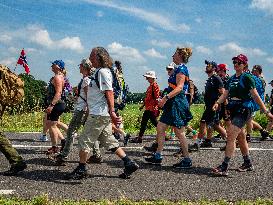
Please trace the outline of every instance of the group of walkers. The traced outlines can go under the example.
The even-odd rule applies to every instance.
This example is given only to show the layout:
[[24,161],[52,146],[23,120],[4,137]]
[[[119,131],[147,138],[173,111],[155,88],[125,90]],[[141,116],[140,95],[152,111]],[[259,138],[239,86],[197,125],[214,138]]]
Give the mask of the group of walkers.
[[[45,111],[44,128],[41,140],[46,142],[46,132],[49,131],[52,147],[47,151],[47,155],[55,154],[56,165],[64,165],[69,154],[75,137],[81,125],[84,125],[83,130],[78,138],[79,150],[79,164],[72,172],[65,176],[66,179],[82,179],[88,175],[87,166],[88,161],[98,163],[102,161],[102,157],[100,153],[100,148],[104,147],[118,156],[124,163],[124,171],[118,177],[126,179],[139,168],[138,164],[129,158],[120,146],[117,137],[112,133],[119,133],[122,137],[126,146],[129,140],[132,143],[142,143],[144,134],[149,120],[156,128],[156,141],[145,149],[153,152],[150,157],[145,158],[146,163],[161,164],[163,160],[162,153],[166,136],[166,131],[169,127],[179,140],[180,148],[178,153],[181,158],[179,162],[173,165],[174,168],[185,169],[193,167],[189,152],[198,151],[200,147],[211,147],[213,133],[215,129],[222,138],[226,140],[226,147],[220,148],[226,152],[222,163],[211,171],[215,174],[226,176],[230,159],[234,154],[237,144],[240,148],[244,163],[239,167],[238,171],[252,171],[253,167],[250,157],[248,145],[252,129],[257,128],[261,133],[263,141],[267,138],[273,125],[273,109],[268,110],[264,104],[265,84],[262,75],[262,67],[258,65],[253,66],[251,73],[248,69],[248,59],[245,55],[241,54],[232,58],[235,74],[229,77],[226,72],[229,68],[224,64],[218,64],[213,61],[205,61],[205,71],[208,77],[205,87],[205,110],[201,118],[199,130],[197,137],[192,145],[188,145],[186,137],[186,130],[196,133],[188,124],[193,117],[190,111],[190,106],[193,100],[193,86],[190,76],[190,70],[186,65],[192,55],[192,48],[177,48],[172,57],[173,61],[166,69],[168,76],[168,85],[162,93],[156,81],[156,72],[148,71],[143,75],[149,83],[144,102],[140,109],[145,108],[142,118],[140,130],[136,138],[130,139],[130,135],[125,133],[121,126],[122,120],[118,112],[118,106],[116,106],[115,89],[113,75],[113,61],[106,49],[102,47],[94,47],[88,58],[82,60],[79,67],[82,78],[77,88],[77,98],[73,115],[68,127],[58,119],[65,110],[65,104],[63,99],[66,80],[65,75],[65,63],[61,60],[54,60],[51,67],[54,74],[49,83],[47,90],[47,107]],[[9,146],[10,154],[1,147],[1,151],[10,159],[11,168],[5,175],[13,175],[26,168],[26,164],[7,140],[5,147]],[[254,113],[259,109],[270,119],[266,130],[253,120]],[[122,77],[121,62],[115,61],[115,72]],[[66,132],[66,139],[62,133],[60,127]],[[58,148],[57,142],[61,142],[61,149]],[[273,90],[270,103],[273,104]],[[244,126],[248,126],[245,134]],[[269,83],[273,86],[273,80]]]

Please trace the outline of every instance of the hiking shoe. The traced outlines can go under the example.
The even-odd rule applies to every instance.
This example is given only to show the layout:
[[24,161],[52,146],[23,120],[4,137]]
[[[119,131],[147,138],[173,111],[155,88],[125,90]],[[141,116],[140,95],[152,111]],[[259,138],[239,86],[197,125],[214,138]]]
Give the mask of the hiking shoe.
[[228,176],[228,172],[227,167],[226,169],[223,165],[219,165],[217,168],[213,168],[212,170],[212,174],[216,175],[217,176]]
[[138,137],[134,138],[129,141],[132,143],[142,143],[142,138]]
[[175,157],[179,157],[183,156],[183,151],[180,147],[179,151],[174,153],[173,156]]
[[42,134],[41,136],[40,134],[39,140],[42,142],[47,142],[48,140],[47,136]]
[[200,145],[201,148],[208,148],[212,147],[212,143],[211,140],[207,140],[203,141]]
[[46,155],[50,155],[54,154],[59,153],[59,148],[57,146],[53,146],[46,151]]
[[9,170],[3,173],[4,176],[13,176],[17,174],[18,172],[22,171],[27,168],[27,164],[23,161],[19,162],[16,163],[12,164],[11,165],[11,166]]
[[67,139],[62,139],[61,142],[61,147],[59,152],[62,152],[65,146],[66,140]]
[[145,161],[149,163],[157,165],[161,165],[162,162],[162,158],[157,159],[155,156],[155,154],[154,154],[150,157],[145,158]]
[[125,165],[124,172],[118,176],[123,179],[129,179],[132,173],[136,171],[138,168],[139,170],[139,165],[136,163],[132,161],[129,162],[129,163]]
[[251,137],[249,133],[248,135],[247,133],[246,138],[247,143],[250,143],[251,141]]
[[174,164],[173,167],[179,169],[187,169],[192,168],[192,162],[190,159],[189,161],[184,158],[185,159],[183,159],[178,163]]
[[130,138],[131,138],[131,134],[127,133],[125,137],[124,138],[124,146],[127,146]]
[[253,171],[254,170],[254,166],[250,163],[243,163],[238,169],[239,172]]
[[155,142],[150,146],[144,146],[144,148],[146,151],[155,153],[158,147],[158,143],[156,142]]
[[60,153],[59,155],[57,155],[55,159],[56,159],[55,165],[58,166],[66,166],[66,160],[65,159],[67,158],[63,157]]
[[87,163],[90,163],[88,164],[93,163],[99,164],[102,163],[103,159],[101,155],[96,155],[98,154],[90,156],[88,160],[87,159]]
[[73,171],[73,172],[66,175],[64,177],[65,180],[69,180],[73,179],[78,180],[82,179],[87,178],[88,174],[88,173],[87,169],[81,169],[78,165]]
[[261,132],[260,130],[261,138],[260,140],[263,141],[267,140],[269,136],[269,132],[265,131],[267,130],[262,130]]
[[199,145],[196,143],[189,145],[188,150],[190,152],[198,152],[200,149],[200,145]]

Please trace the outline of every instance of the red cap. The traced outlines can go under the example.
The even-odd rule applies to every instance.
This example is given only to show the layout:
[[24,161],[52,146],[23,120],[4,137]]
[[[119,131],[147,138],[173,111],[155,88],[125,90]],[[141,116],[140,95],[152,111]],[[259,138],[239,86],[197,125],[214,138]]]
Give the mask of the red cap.
[[246,64],[247,64],[248,60],[247,56],[246,56],[243,54],[239,54],[239,55],[232,58],[232,60],[236,60],[237,59],[242,62]]
[[228,69],[226,64],[218,64],[217,66],[217,70],[216,71],[218,72],[220,70],[226,71],[230,69]]

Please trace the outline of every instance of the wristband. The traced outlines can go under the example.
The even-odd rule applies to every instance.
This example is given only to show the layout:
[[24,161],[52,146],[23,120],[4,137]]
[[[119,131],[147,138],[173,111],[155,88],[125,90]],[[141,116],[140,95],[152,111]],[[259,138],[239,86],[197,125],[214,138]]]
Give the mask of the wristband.
[[56,105],[52,103],[51,102],[50,106],[53,107]]
[[168,95],[165,95],[166,99],[169,100],[170,99]]

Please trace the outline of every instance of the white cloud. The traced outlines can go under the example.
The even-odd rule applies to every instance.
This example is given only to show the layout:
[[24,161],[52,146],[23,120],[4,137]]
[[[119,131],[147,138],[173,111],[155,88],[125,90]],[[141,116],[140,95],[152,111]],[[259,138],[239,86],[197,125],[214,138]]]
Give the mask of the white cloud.
[[202,19],[201,18],[197,18],[196,17],[195,22],[200,23],[202,23]]
[[11,57],[4,59],[0,60],[0,64],[7,65],[9,67],[11,68],[9,69],[13,69],[12,65],[13,66],[15,66],[17,61],[15,57]]
[[115,9],[125,12],[136,17],[145,21],[161,28],[165,30],[172,31],[183,32],[187,32],[191,29],[188,25],[184,24],[177,25],[177,24],[173,22],[167,17],[157,13],[150,11],[148,11],[134,7],[130,7],[122,6],[119,5],[109,1],[97,0],[85,0],[86,2],[97,5]]
[[124,60],[129,62],[129,63],[133,62],[136,63],[140,63],[145,62],[145,59],[137,49],[131,47],[123,46],[122,44],[115,42],[112,43],[107,46],[109,52],[114,59],[119,60]]
[[56,41],[57,46],[60,48],[71,49],[71,50],[80,51],[80,52],[83,51],[83,47],[82,45],[79,37],[67,37],[58,41]]
[[273,14],[273,0],[253,0],[250,6],[251,8],[255,8],[266,12],[270,14]]
[[6,43],[7,42],[11,41],[12,39],[12,37],[6,34],[2,34],[1,36],[0,34],[0,42]]
[[145,55],[156,58],[165,59],[166,59],[166,56],[165,56],[161,54],[153,48],[152,48],[150,49],[149,49],[143,52]]
[[198,53],[208,54],[208,55],[212,54],[212,50],[203,46],[198,46],[197,45],[196,50]]
[[153,27],[149,26],[146,28],[148,32],[157,32],[157,30]]
[[105,14],[101,11],[98,11],[96,14],[97,17],[103,17],[104,15]]
[[50,49],[56,48],[63,49],[67,49],[74,50],[78,52],[80,52],[84,49],[82,45],[79,37],[66,37],[62,39],[58,40],[52,40],[50,36],[48,31],[44,29],[42,29],[36,26],[30,26],[29,25],[28,30],[33,34],[29,36],[29,39],[30,41],[42,46],[46,47]]
[[240,46],[233,42],[228,42],[230,43],[227,43],[223,45],[219,46],[219,50],[225,52],[240,53],[244,53],[244,48],[240,47]]
[[266,56],[267,54],[267,53],[258,48],[252,48],[242,47],[237,44],[234,42],[229,42],[229,43],[219,46],[219,50],[223,52],[227,52],[232,54],[235,55],[240,53],[244,53],[244,54],[257,57]]
[[151,44],[154,46],[157,46],[163,48],[167,48],[172,46],[171,43],[170,43],[167,41],[162,40],[162,41],[155,40],[151,40]]
[[273,57],[269,57],[265,59],[268,60],[266,61],[273,64]]

